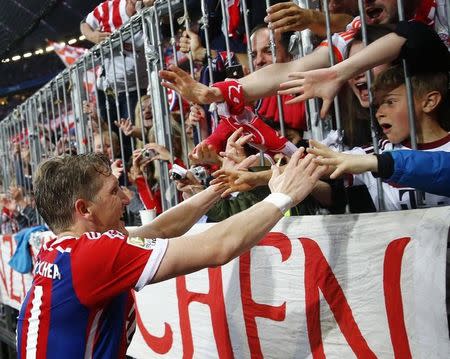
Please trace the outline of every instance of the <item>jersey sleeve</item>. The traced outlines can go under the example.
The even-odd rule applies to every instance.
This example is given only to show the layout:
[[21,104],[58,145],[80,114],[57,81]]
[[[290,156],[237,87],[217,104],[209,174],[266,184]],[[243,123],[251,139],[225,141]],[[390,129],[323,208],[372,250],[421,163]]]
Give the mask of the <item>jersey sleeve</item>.
[[100,6],[101,5],[99,5],[91,12],[86,16],[85,21],[93,30],[96,30],[100,28],[99,16]]
[[149,239],[138,237],[128,237],[116,231],[110,231],[102,234],[96,233],[86,233],[78,239],[77,245],[72,249],[71,260],[73,286],[81,303],[88,306],[104,302],[111,298],[132,288],[139,290],[150,282],[158,269],[167,247],[167,239]]
[[[353,39],[355,35],[359,30],[361,26],[361,21],[359,17],[355,17],[353,21],[348,24],[345,32],[334,33],[331,39],[332,43],[332,47],[336,62],[337,63],[341,62],[348,57],[348,47],[350,43]],[[327,40],[323,40],[319,46],[328,47],[329,45]]]

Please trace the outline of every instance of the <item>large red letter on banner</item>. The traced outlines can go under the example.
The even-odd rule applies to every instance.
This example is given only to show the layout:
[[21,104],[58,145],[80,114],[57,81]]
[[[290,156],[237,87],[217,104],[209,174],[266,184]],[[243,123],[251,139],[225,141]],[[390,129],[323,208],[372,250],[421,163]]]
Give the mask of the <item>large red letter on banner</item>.
[[183,354],[183,358],[192,358],[194,352],[192,334],[188,307],[191,302],[196,301],[208,305],[210,308],[213,331],[218,353],[220,358],[232,358],[233,354],[226,315],[222,282],[222,276],[221,267],[216,268],[208,268],[209,282],[210,289],[208,293],[196,293],[188,291],[186,287],[186,276],[181,276],[176,278],[176,282],[179,313],[181,334],[182,338]]
[[[250,268],[251,270],[251,256],[249,251],[239,257],[240,274],[241,296],[245,324],[251,358],[263,358],[262,354],[255,317],[262,317],[277,321],[284,321],[286,313],[286,302],[277,307],[257,303],[252,299]],[[280,250],[283,263],[290,257],[292,250],[291,242],[288,237],[282,233],[269,233],[263,240],[259,242],[258,246],[272,246]]]
[[310,239],[306,238],[299,238],[305,252],[305,293],[306,311],[308,334],[312,353],[314,359],[325,359],[322,338],[320,320],[320,309],[319,288],[329,305],[344,336],[352,350],[358,358],[376,359],[375,355],[369,347],[366,341],[362,335],[353,317],[351,309],[339,284],[317,243]]
[[402,260],[405,249],[412,238],[407,237],[394,240],[387,247],[384,260],[383,277],[383,282],[385,298],[385,303],[391,339],[395,358],[403,358],[407,359],[412,357],[405,325],[403,310],[400,281]]
[[162,337],[158,337],[151,334],[147,329],[144,324],[137,305],[136,300],[135,292],[132,290],[132,294],[135,301],[135,306],[136,322],[139,329],[146,344],[155,352],[159,354],[164,354],[168,352],[171,348],[173,343],[173,333],[170,326],[166,321],[164,334]]

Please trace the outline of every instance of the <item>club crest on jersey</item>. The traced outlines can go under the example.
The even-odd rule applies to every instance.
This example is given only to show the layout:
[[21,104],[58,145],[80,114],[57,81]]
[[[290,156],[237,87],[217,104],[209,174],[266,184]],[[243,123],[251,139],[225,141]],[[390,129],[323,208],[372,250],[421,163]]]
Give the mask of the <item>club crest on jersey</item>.
[[128,237],[127,242],[128,244],[141,248],[150,250],[148,249],[150,249],[156,245],[156,239],[150,239],[139,237]]

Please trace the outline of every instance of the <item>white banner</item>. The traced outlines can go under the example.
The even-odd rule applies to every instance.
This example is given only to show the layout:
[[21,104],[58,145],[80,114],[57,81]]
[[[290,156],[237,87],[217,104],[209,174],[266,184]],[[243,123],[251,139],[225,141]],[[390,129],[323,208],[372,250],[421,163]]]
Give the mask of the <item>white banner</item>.
[[[165,282],[148,286],[136,295],[138,307],[137,330],[127,354],[137,358],[311,358],[450,358],[450,351],[445,304],[445,265],[450,218],[450,206],[432,209],[358,215],[294,217],[283,219],[263,241],[249,253],[222,267],[205,270]],[[202,232],[209,225],[198,225],[193,230]]]
[[[206,270],[147,287],[137,294],[137,330],[128,353],[135,358],[262,358],[446,358],[450,358],[450,348],[445,307],[445,262],[450,219],[450,206],[432,209],[358,215],[293,217],[283,219],[263,241],[249,253],[222,267]],[[7,263],[17,247],[12,236],[0,236],[0,302],[18,309],[32,280],[31,274],[22,275],[12,270]],[[196,225],[193,231],[202,231],[210,225]],[[37,249],[32,247],[32,253],[36,255]]]
[[[17,247],[16,241],[13,235],[0,235],[0,302],[19,310],[22,302],[26,295],[27,291],[31,285],[33,277],[31,273],[22,274],[12,269],[8,263],[15,252]],[[54,236],[50,231],[39,233],[40,240],[32,243],[29,248],[34,264],[34,259],[39,251],[40,247],[39,243],[46,240]]]
[[20,310],[21,303],[25,297],[27,289],[31,286],[32,278],[31,272],[24,275],[13,270],[8,264],[8,263],[17,247],[15,239],[10,235],[0,236],[0,302]]

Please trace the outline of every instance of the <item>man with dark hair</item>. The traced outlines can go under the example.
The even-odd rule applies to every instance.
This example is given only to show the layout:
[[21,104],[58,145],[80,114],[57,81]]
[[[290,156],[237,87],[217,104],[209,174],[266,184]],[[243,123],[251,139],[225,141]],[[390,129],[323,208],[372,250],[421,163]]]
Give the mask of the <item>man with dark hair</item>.
[[134,302],[131,289],[139,290],[147,284],[158,282],[205,268],[222,265],[256,245],[283,216],[285,211],[304,199],[311,191],[325,170],[314,162],[312,154],[302,158],[304,148],[295,153],[282,175],[277,167],[270,183],[272,194],[249,209],[229,218],[198,234],[184,235],[219,199],[226,187],[222,184],[214,185],[160,215],[150,224],[127,231],[121,218],[130,200],[122,191],[116,178],[112,175],[108,159],[102,154],[91,154],[56,157],[39,164],[34,183],[36,203],[39,212],[57,237],[44,244],[38,256],[32,285],[24,301],[19,315],[17,331],[17,346],[18,358],[45,358],[51,353],[54,358],[124,358],[133,329],[134,317]]

